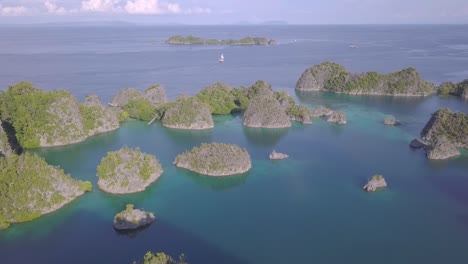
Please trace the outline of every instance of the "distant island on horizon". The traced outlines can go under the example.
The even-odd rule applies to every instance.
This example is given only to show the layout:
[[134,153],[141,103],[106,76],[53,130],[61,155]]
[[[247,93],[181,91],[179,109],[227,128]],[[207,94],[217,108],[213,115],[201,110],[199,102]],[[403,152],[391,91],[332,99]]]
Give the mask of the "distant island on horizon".
[[203,38],[195,36],[190,35],[185,37],[180,35],[175,35],[164,41],[165,44],[176,45],[275,45],[276,41],[272,39],[268,39],[263,37],[245,37],[238,40],[230,39],[225,39],[221,40],[215,39]]

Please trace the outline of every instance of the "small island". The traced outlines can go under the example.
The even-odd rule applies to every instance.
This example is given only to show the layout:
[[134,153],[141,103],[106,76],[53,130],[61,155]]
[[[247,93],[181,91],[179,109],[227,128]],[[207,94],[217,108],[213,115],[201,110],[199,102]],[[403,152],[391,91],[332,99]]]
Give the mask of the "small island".
[[440,109],[431,115],[430,119],[422,130],[421,135],[422,140],[427,144],[427,157],[430,159],[446,159],[460,155],[460,153],[456,148],[461,148],[468,149],[468,114],[460,112],[452,112],[448,109]]
[[164,42],[165,44],[176,45],[272,45],[276,44],[276,40],[269,39],[262,37],[245,37],[237,40],[231,39],[222,40],[212,39],[203,38],[189,35],[185,37],[180,35],[172,36]]
[[365,190],[368,192],[374,192],[378,189],[383,188],[387,186],[387,184],[385,180],[382,175],[374,175],[363,188]]
[[147,252],[144,256],[143,260],[139,262],[133,262],[133,264],[138,264],[136,263],[143,264],[188,264],[188,263],[185,258],[185,255],[183,254],[180,255],[178,260],[173,259],[171,256],[162,252],[155,253],[149,252]]
[[344,112],[330,109],[322,106],[318,106],[317,108],[310,110],[310,115],[311,117],[320,118],[324,118],[327,122],[332,123],[340,124],[340,125],[348,123],[345,115]]
[[399,126],[401,123],[393,117],[387,117],[389,118],[385,118],[383,123],[385,124],[383,125],[392,126]]
[[163,170],[157,159],[152,155],[143,153],[138,149],[132,149],[125,147],[117,151],[110,152],[102,159],[100,164],[97,168],[98,186],[100,189],[106,192],[116,194],[126,194],[144,191],[149,185],[157,180],[163,172]]
[[345,67],[339,64],[331,62],[323,62],[304,71],[300,78],[296,84],[296,90],[303,91],[325,91],[337,93],[343,93],[357,95],[380,95],[403,96],[425,96],[435,92],[435,86],[427,81],[422,80],[417,70],[413,68],[408,68],[397,72],[386,74],[380,74],[376,72],[356,73],[348,72]]
[[115,215],[113,223],[113,227],[118,230],[127,230],[136,229],[145,226],[149,225],[155,221],[155,217],[153,213],[144,211],[143,210],[135,209],[133,204],[127,204],[125,210]]
[[195,147],[191,150],[177,156],[174,161],[173,164],[178,167],[187,169],[204,175],[213,176],[226,176],[245,173],[251,169],[251,163],[250,156],[247,150],[233,144],[212,143],[208,144],[203,143],[200,147]]
[[283,153],[277,152],[274,150],[273,151],[269,156],[269,159],[272,160],[280,160],[285,159],[289,157],[288,155]]

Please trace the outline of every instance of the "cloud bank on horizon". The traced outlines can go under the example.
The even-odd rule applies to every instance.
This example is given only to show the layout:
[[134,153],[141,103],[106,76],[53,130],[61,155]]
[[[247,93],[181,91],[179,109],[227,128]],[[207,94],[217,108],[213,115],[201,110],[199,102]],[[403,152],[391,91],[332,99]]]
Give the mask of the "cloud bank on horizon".
[[253,23],[272,20],[287,21],[291,23],[316,24],[350,24],[395,23],[468,23],[468,0],[462,0],[254,0],[113,0],[0,0],[0,19],[6,20],[26,16],[33,20],[38,17],[43,20],[61,17],[61,21],[72,20],[78,20],[82,18],[113,18],[131,21],[138,21],[142,17],[146,17],[146,21],[157,21],[157,17],[164,17],[164,21],[174,22],[215,24],[245,21]]

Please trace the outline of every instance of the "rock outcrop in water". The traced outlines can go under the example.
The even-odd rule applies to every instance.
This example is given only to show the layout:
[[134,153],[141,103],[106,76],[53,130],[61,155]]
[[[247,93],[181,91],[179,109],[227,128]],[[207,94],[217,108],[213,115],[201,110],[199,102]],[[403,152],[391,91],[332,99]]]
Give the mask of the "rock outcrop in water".
[[192,36],[191,35],[184,37],[185,36],[176,35],[171,37],[165,41],[166,44],[177,45],[272,45],[276,44],[276,40],[268,39],[261,37],[246,37],[238,40],[228,39],[226,40],[208,39]]
[[424,148],[426,148],[430,145],[428,143],[423,141],[423,140],[417,138],[413,139],[410,143],[410,147],[417,149]]
[[385,118],[384,121],[384,125],[393,126],[399,126],[400,124],[400,122],[393,117],[387,117],[389,118]]
[[342,111],[333,111],[333,113],[327,117],[327,122],[339,124],[346,124],[347,122],[345,115]]
[[387,184],[385,180],[382,175],[374,175],[371,180],[367,181],[369,182],[362,188],[368,192],[373,192],[377,190],[378,189],[383,188],[387,186]]
[[210,176],[225,176],[245,173],[251,169],[251,163],[250,156],[246,150],[236,145],[231,144],[213,143],[208,144],[203,144],[199,147],[195,147],[191,150],[177,156],[174,161],[173,164],[178,167],[183,168],[202,174]]
[[156,181],[163,172],[163,170],[157,159],[152,155],[143,153],[138,149],[132,149],[125,147],[117,151],[110,152],[102,159],[100,164],[97,168],[98,186],[100,189],[106,192],[116,194],[125,194],[143,191],[152,183]]
[[41,158],[34,154],[26,153],[20,156],[13,154],[0,158],[0,200],[0,230],[7,228],[13,223],[19,223],[33,220],[43,215],[57,210],[89,191],[93,188],[90,182],[84,182],[75,180],[63,171],[57,167],[49,165]]
[[285,159],[289,157],[288,155],[283,153],[277,152],[274,150],[273,151],[269,156],[269,159],[272,160],[278,160]]
[[106,110],[103,106],[99,104],[97,97],[88,98],[86,103],[80,105],[75,98],[67,91],[58,91],[46,92],[36,88],[31,83],[21,82],[14,86],[10,86],[7,91],[1,95],[2,119],[6,121],[13,126],[12,130],[16,131],[16,137],[20,146],[26,148],[57,146],[66,145],[81,142],[90,136],[119,128],[112,113]]
[[178,260],[173,259],[171,256],[166,254],[162,252],[152,253],[154,252],[147,252],[144,256],[142,261],[136,262],[138,261],[134,261],[134,263],[151,264],[189,264],[185,259],[185,255],[183,254],[180,255]]
[[149,225],[155,221],[155,217],[153,213],[133,208],[135,207],[131,204],[128,204],[125,210],[115,215],[113,225],[114,228],[118,230],[127,230],[136,229],[145,226]]
[[456,148],[468,148],[468,114],[457,112],[452,112],[447,109],[440,109],[434,113],[421,132],[421,138],[429,144],[428,158],[433,159],[444,159],[459,155],[460,154]]
[[445,82],[439,85],[437,89],[437,93],[440,95],[448,95],[448,94],[460,97],[466,99],[468,99],[468,79],[465,79],[465,80],[459,83],[449,82]]
[[348,72],[343,66],[336,63],[328,62],[324,62],[307,69],[301,76],[296,85],[296,89],[302,91],[326,91],[339,93],[356,94],[382,95],[405,96],[424,96],[433,93],[435,89],[433,84],[422,80],[418,72],[413,68],[409,68],[396,72],[388,74],[381,74],[374,72],[359,73],[359,74]]
[[214,123],[209,107],[194,97],[182,97],[184,98],[179,98],[174,102],[169,105],[162,118],[162,122],[163,126],[171,128],[182,129],[192,129],[194,130],[209,129],[214,127]]

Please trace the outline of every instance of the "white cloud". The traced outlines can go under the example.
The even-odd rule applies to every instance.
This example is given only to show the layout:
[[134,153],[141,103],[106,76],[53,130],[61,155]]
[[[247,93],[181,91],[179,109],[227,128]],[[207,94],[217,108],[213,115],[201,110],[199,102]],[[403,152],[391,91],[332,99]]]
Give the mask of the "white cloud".
[[179,4],[174,4],[170,3],[168,4],[167,5],[167,9],[169,13],[173,13],[177,14],[182,12],[182,9],[181,9]]
[[116,4],[121,1],[119,0],[87,0],[81,2],[81,8],[83,11],[98,12],[109,12],[114,11],[117,9]]
[[157,0],[128,0],[125,6],[125,11],[131,14],[159,14],[164,13],[164,12],[163,8],[159,5],[159,1]]
[[64,14],[68,13],[68,9],[67,11],[64,7],[60,7],[55,4],[55,3],[48,1],[44,2],[44,4],[46,8],[48,13],[57,14]]
[[184,13],[189,14],[208,14],[212,12],[210,8],[206,8],[196,7],[195,8],[191,8],[187,9]]
[[27,14],[28,10],[26,7],[22,6],[4,6],[0,5],[0,16],[15,16]]

